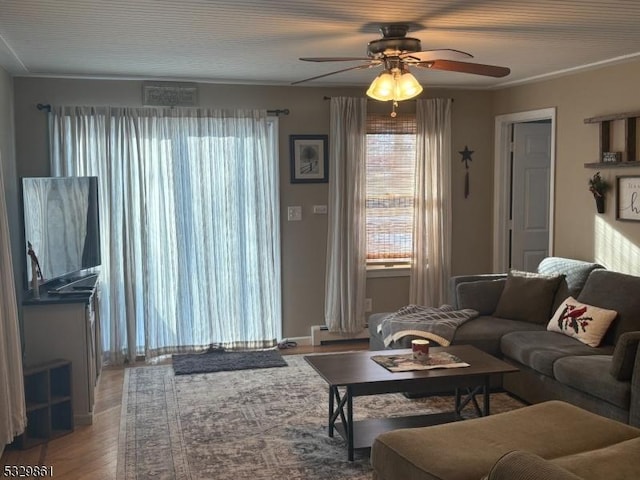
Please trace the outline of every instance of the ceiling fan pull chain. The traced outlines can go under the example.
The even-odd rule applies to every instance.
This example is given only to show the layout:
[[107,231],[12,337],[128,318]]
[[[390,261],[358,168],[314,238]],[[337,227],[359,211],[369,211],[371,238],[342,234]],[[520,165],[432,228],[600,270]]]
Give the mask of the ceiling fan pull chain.
[[398,106],[398,102],[394,100],[392,103],[392,111],[390,114],[391,117],[394,118],[397,116],[396,109]]

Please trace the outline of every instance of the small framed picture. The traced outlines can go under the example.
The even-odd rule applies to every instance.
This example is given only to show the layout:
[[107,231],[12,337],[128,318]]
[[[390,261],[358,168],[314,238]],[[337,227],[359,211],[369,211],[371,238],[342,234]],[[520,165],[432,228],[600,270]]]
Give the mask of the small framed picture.
[[328,183],[328,135],[290,135],[291,177],[291,183]]
[[616,220],[640,221],[640,176],[616,176]]

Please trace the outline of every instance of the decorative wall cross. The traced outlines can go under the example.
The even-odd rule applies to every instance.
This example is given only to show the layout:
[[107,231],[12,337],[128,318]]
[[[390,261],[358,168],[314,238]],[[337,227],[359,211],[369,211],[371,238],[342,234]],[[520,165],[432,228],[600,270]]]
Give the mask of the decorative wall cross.
[[464,195],[466,199],[469,195],[469,164],[472,160],[471,155],[475,152],[467,148],[466,144],[464,150],[458,152],[463,156],[461,161],[465,163],[465,168],[466,172],[465,172]]

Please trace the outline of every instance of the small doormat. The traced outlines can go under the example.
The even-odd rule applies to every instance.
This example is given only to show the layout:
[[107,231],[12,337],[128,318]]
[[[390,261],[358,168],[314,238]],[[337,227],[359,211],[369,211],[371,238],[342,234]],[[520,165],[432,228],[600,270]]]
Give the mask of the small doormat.
[[283,367],[288,365],[277,350],[267,350],[265,351],[225,352],[210,352],[199,354],[190,354],[172,355],[172,362],[175,375],[183,375],[199,373],[207,373],[225,371],[279,367]]

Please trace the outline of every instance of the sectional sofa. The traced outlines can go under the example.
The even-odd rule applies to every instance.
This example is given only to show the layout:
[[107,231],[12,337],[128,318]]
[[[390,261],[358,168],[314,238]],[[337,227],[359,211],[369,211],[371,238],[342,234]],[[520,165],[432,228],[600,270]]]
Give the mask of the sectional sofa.
[[[529,403],[538,403],[550,400],[561,400],[598,414],[640,427],[640,357],[637,353],[640,336],[640,277],[610,271],[598,264],[560,257],[548,257],[541,262],[536,272],[458,276],[450,280],[450,304],[457,309],[474,309],[480,314],[458,327],[451,344],[471,344],[517,366],[520,372],[504,376],[501,387]],[[385,347],[379,326],[389,314],[381,313],[369,317],[370,348],[374,350],[407,347],[413,337],[409,336]]]

